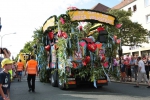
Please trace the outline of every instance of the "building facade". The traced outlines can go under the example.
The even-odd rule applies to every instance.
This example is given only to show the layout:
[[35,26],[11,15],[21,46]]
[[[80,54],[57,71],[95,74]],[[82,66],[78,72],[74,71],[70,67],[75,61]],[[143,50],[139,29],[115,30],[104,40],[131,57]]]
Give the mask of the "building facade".
[[[150,0],[122,0],[121,3],[120,3],[112,8],[115,9],[122,9],[127,11],[130,10],[133,12],[131,18],[129,18],[133,21],[131,22],[136,22],[142,25],[143,27],[144,28],[148,30],[150,34]],[[124,54],[137,55],[139,56],[146,55],[150,56],[150,43],[147,44],[148,43],[143,43],[141,47],[137,46],[127,47],[123,47],[123,52]],[[149,41],[150,42],[150,37],[147,37],[147,38]]]

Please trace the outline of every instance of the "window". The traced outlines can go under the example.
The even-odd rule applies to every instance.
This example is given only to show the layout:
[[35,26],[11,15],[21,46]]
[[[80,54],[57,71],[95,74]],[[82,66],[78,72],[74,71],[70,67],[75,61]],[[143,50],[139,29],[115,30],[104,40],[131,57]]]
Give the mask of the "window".
[[129,10],[127,11],[131,11],[131,7],[127,9]]
[[133,6],[133,11],[135,12],[137,9],[136,5]]
[[150,23],[150,14],[146,16],[146,23]]
[[150,0],[144,0],[145,7],[150,6]]

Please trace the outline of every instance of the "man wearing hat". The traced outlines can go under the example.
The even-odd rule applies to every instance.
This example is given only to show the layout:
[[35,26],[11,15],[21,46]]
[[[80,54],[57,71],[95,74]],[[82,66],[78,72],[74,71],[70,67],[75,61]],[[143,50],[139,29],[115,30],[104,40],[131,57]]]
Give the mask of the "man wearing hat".
[[10,83],[10,73],[8,71],[12,69],[12,67],[13,61],[8,58],[4,58],[1,63],[1,66],[5,69],[1,72],[0,73],[0,100],[11,100],[9,98],[9,94],[8,90]]

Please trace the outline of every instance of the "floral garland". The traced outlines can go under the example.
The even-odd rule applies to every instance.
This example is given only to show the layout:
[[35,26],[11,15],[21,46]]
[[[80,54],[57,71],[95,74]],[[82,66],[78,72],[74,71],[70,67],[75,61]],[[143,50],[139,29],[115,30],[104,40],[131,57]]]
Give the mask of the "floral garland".
[[[67,14],[62,14],[58,17],[56,21],[57,25],[56,24],[57,28],[56,27],[53,29],[52,30],[48,29],[47,33],[49,34],[49,32],[57,33],[57,36],[54,36],[58,39],[56,44],[58,48],[57,51],[57,57],[59,58],[59,62],[61,62],[61,67],[60,65],[58,70],[59,74],[59,77],[63,80],[67,81],[66,77],[70,75],[70,73],[71,72],[67,71],[66,67],[73,70],[72,71],[72,72],[76,78],[77,77],[84,78],[90,76],[89,80],[92,82],[93,82],[101,77],[105,76],[108,71],[107,69],[105,73],[103,66],[105,57],[104,55],[99,56],[101,55],[98,54],[99,51],[95,49],[93,51],[90,47],[91,45],[91,47],[97,44],[93,43],[87,44],[87,46],[83,48],[85,54],[82,55],[82,60],[81,58],[82,65],[77,61],[72,59],[72,64],[67,60],[74,56],[75,51],[78,51],[78,53],[80,48],[79,44],[79,40],[80,41],[88,35],[88,33],[85,34],[85,31],[87,30],[83,30],[83,27],[78,24],[81,23],[77,21],[73,22],[70,21],[70,17],[68,16],[68,12],[72,10],[76,10],[78,8],[68,8],[68,10]],[[117,46],[112,42],[112,44],[110,41],[110,43],[112,47],[105,46],[105,50],[108,51],[110,51],[110,48],[115,48],[113,49],[115,50],[111,49],[111,51],[115,54]],[[93,32],[93,33],[97,33],[102,30],[101,26],[94,31]],[[107,54],[106,52],[106,56],[112,56],[110,57],[114,56],[113,53],[108,52]],[[87,59],[85,58],[89,56],[91,61],[85,62]],[[91,23],[96,22],[91,20],[90,20]],[[94,36],[97,37],[97,36],[98,35]],[[89,50],[91,49],[92,51]]]

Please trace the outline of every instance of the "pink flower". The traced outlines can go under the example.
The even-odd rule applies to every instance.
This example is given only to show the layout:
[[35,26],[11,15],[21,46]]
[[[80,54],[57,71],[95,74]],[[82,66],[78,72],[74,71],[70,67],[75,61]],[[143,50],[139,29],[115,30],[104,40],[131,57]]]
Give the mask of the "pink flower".
[[120,29],[118,28],[121,28],[122,24],[118,24],[117,23],[116,28]]
[[65,22],[63,18],[61,16],[60,20],[62,24],[65,24]]
[[66,9],[68,10],[75,10],[79,8],[75,7],[71,7],[71,6]]

